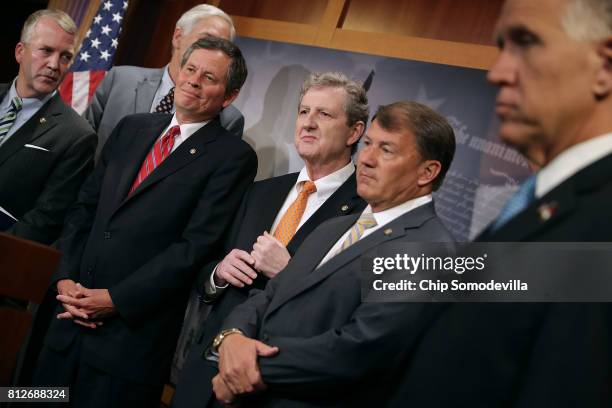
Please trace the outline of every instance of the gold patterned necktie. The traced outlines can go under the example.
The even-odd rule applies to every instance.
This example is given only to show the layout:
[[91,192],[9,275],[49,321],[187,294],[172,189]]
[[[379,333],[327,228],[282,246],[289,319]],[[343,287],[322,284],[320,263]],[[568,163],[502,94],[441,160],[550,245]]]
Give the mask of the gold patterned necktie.
[[364,212],[357,221],[351,228],[348,235],[342,244],[340,248],[336,253],[337,254],[341,252],[356,242],[362,237],[366,230],[373,227],[377,225],[377,223],[372,213],[370,212]]
[[296,231],[305,210],[310,194],[317,191],[315,183],[311,181],[304,182],[296,200],[291,205],[284,214],[276,228],[273,235],[276,238],[286,246],[290,242]]

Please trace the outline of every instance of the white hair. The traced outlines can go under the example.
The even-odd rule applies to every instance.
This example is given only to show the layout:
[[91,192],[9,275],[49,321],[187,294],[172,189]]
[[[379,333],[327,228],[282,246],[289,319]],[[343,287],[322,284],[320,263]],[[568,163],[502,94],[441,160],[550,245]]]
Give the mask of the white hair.
[[599,40],[612,35],[612,1],[608,0],[570,0],[567,4],[561,19],[561,23],[566,33],[572,38],[579,41],[586,41]]
[[223,19],[228,23],[230,30],[230,41],[234,41],[236,34],[235,28],[231,17],[226,13],[220,9],[214,6],[206,4],[201,4],[192,8],[183,14],[176,23],[176,27],[181,28],[187,35],[194,27],[200,21],[210,17],[219,17]]

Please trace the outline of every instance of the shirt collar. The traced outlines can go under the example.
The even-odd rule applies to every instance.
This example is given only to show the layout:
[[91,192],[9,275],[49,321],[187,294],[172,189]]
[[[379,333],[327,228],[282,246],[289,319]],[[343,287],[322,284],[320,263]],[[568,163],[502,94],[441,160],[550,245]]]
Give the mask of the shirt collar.
[[612,133],[608,133],[577,144],[564,151],[555,158],[538,172],[536,183],[536,197],[542,197],[557,186],[579,171],[612,152]]
[[162,133],[162,135],[166,133],[168,129],[174,126],[179,126],[181,131],[180,135],[180,139],[185,140],[200,129],[210,122],[210,120],[201,122],[184,124],[179,125],[176,117],[176,112],[172,118],[171,122],[167,127]]
[[[431,194],[427,194],[407,201],[394,207],[379,212],[373,213],[373,214],[378,226],[382,226],[411,211],[432,201],[433,199]],[[371,205],[368,205],[363,212],[368,212],[372,213]]]
[[[352,175],[355,170],[355,166],[351,160],[345,166],[315,181],[314,182],[317,189],[315,194],[318,196],[326,196],[330,195]],[[298,194],[301,190],[304,181],[311,181],[306,167],[303,167],[300,172],[297,179],[295,188]]]
[[[22,110],[26,110],[33,109],[37,110],[41,107],[50,99],[55,95],[57,91],[53,91],[52,93],[45,95],[41,98],[21,98],[22,102]],[[16,77],[12,83],[2,103],[2,109],[4,110],[8,109],[13,98],[18,96],[16,89]]]

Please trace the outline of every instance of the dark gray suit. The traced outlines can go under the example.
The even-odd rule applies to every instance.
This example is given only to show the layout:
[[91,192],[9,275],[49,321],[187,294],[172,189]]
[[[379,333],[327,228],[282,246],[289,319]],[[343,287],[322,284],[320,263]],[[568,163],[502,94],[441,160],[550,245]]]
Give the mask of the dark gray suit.
[[[457,406],[482,407],[598,407],[609,406],[612,401],[610,325],[612,321],[609,303],[456,303],[447,309],[425,335],[415,352],[392,406],[436,407]],[[612,216],[609,207],[612,197],[612,155],[608,155],[583,169],[534,202],[496,231],[489,228],[478,237],[477,242],[517,242],[521,241],[566,242],[612,241]],[[556,210],[550,218],[544,220],[539,214],[542,205],[556,205]]]
[[238,328],[248,336],[279,347],[280,351],[275,357],[258,359],[263,380],[269,387],[267,391],[254,397],[246,406],[378,406],[385,399],[388,383],[394,376],[420,334],[434,318],[442,306],[434,304],[404,303],[362,303],[361,298],[361,271],[364,258],[374,256],[383,244],[394,242],[452,242],[452,237],[435,214],[432,202],[407,213],[359,241],[317,268],[326,253],[359,218],[359,214],[333,219],[321,225],[307,238],[283,272],[269,282],[265,289],[250,297],[248,301],[236,307],[224,322],[221,329]]
[[[20,128],[0,147],[0,205],[20,220],[7,231],[20,237],[48,244],[54,242],[60,234],[67,209],[75,201],[81,185],[93,166],[93,157],[97,140],[95,133],[88,123],[62,101],[57,93],[48,101]],[[11,84],[1,84],[0,89],[0,98],[4,97]]]
[[[116,66],[110,70],[96,91],[90,105],[84,114],[85,117],[97,131],[100,141],[96,154],[96,159],[100,154],[102,147],[117,124],[124,116],[137,113],[145,113],[149,112],[156,92],[161,82],[164,68],[148,68],[132,66]],[[241,138],[244,127],[244,118],[238,109],[230,105],[220,113],[220,121],[222,127]]]

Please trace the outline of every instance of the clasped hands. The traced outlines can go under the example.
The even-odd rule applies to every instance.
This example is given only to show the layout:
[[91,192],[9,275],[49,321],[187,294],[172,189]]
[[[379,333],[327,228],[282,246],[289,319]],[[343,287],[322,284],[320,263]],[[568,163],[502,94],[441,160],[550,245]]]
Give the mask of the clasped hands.
[[65,311],[57,315],[57,319],[72,319],[74,323],[93,329],[104,324],[100,319],[116,313],[116,309],[110,296],[108,289],[89,289],[70,279],[62,279],[57,284],[58,293],[56,299],[61,302]]
[[251,285],[256,277],[258,272],[269,278],[272,278],[287,265],[291,257],[284,245],[273,236],[266,231],[264,234],[259,236],[250,253],[239,249],[234,249],[218,264],[215,274],[215,282],[218,286],[222,286],[228,283],[237,287],[243,287],[246,285]]
[[266,386],[263,382],[257,361],[257,357],[271,357],[277,354],[279,350],[278,347],[273,347],[257,340],[252,339],[240,334],[232,334],[224,340],[219,348],[219,374],[214,377],[212,381],[214,391],[217,399],[225,404],[234,404],[236,396],[264,390]]

